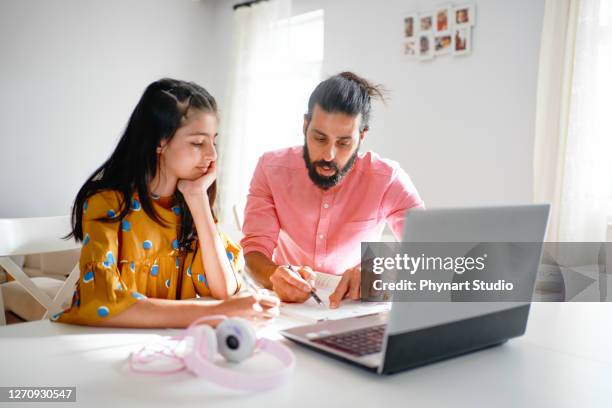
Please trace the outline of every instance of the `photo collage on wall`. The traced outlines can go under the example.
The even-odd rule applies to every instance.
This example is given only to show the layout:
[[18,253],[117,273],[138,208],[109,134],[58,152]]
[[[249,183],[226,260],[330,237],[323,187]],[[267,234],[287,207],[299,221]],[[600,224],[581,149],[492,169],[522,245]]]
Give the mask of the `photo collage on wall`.
[[447,4],[439,6],[432,11],[408,13],[403,17],[403,55],[407,60],[429,60],[435,57],[448,54],[455,56],[465,55],[471,53],[472,47],[472,28],[475,24],[475,3],[456,5]]

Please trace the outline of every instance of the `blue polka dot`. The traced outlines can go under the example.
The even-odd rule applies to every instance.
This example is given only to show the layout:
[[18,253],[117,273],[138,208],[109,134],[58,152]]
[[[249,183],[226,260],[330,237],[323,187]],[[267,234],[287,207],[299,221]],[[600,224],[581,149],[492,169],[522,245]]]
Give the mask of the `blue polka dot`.
[[146,250],[147,250],[151,249],[153,245],[151,241],[149,240],[145,240],[143,244],[143,248]]
[[80,299],[77,299],[74,304],[76,306],[80,306]]
[[134,298],[139,300],[141,299],[145,299],[146,297],[138,292],[132,292],[131,294]]
[[87,272],[86,272],[83,278],[83,282],[86,283],[93,281],[94,277],[94,275],[93,271],[89,271]]
[[130,230],[131,227],[129,221],[125,220],[122,220],[122,230],[126,232]]
[[116,289],[119,290],[123,290],[123,288],[120,282],[118,282],[116,286]]
[[199,282],[203,282],[207,287],[208,285],[208,283],[206,277],[203,275],[198,275],[198,277],[197,278]]
[[226,254],[230,262],[232,262],[234,259],[234,254],[232,252],[228,251],[226,251]]
[[176,215],[180,215],[181,212],[180,207],[176,206],[174,206],[173,208],[172,206],[172,210]]
[[187,276],[191,276],[190,277],[192,276],[191,269],[189,266],[187,269]]
[[56,320],[64,313],[62,312],[64,311],[60,312],[51,316],[51,320],[55,321]]
[[176,239],[172,241],[172,248],[176,250],[180,249],[179,248],[179,243],[177,239]]
[[168,289],[170,286],[170,279],[167,279],[165,282],[165,285]]
[[130,270],[133,272],[135,272],[135,264],[133,260],[131,263],[130,261]]
[[116,216],[116,215],[115,211],[111,209],[107,211],[107,217],[111,218],[115,218]]
[[131,204],[131,209],[134,211],[140,211],[141,207],[141,205],[139,201],[133,198],[132,197]]
[[88,208],[88,200],[85,200],[84,204],[83,205],[83,212],[86,212]]
[[89,243],[90,239],[90,237],[88,233],[86,233],[84,238],[83,241],[83,246],[87,245]]
[[180,264],[179,258],[177,258],[179,257],[175,258],[175,264],[176,268],[179,268]]
[[97,314],[101,317],[107,317],[109,314],[109,308],[105,306],[100,306],[97,310]]
[[115,263],[114,255],[113,255],[112,251],[108,251],[106,254],[106,262],[112,265],[113,264]]
[[153,265],[151,268],[151,275],[153,276],[157,276],[159,271],[159,266],[157,265]]

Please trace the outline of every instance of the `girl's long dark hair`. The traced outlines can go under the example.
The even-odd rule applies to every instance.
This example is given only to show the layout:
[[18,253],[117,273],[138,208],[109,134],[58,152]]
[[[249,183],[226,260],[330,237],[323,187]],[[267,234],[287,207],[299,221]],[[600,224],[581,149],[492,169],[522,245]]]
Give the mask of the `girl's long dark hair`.
[[[82,223],[83,207],[86,200],[97,192],[105,190],[116,190],[122,195],[120,215],[113,218],[99,218],[104,222],[119,222],[129,213],[132,194],[137,192],[143,209],[149,217],[162,226],[168,225],[154,209],[149,185],[157,171],[158,165],[157,148],[162,140],[171,140],[190,108],[217,114],[217,104],[212,95],[198,84],[167,78],[149,84],[131,115],[125,130],[112,154],[87,180],[78,192],[71,213],[72,232],[65,238],[73,238],[78,242],[83,240],[83,227]],[[178,242],[181,250],[189,250],[196,234],[192,216],[181,193],[176,189],[175,200],[182,216]],[[216,196],[216,181],[206,190],[212,209]]]

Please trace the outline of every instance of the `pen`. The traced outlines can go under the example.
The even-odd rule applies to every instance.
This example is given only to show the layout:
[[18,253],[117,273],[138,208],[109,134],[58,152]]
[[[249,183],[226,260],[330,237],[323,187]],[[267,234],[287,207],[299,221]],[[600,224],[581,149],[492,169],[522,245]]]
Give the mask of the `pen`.
[[243,279],[247,285],[248,290],[253,294],[257,294],[262,292],[263,289],[258,286],[249,275],[248,273],[244,272],[240,275],[242,275]]
[[[316,291],[314,287],[313,286],[310,292],[310,296],[321,306],[325,306],[324,304],[316,293]],[[295,276],[301,279],[303,279],[302,278],[298,272],[296,271],[292,265],[287,265],[287,267],[294,275]]]

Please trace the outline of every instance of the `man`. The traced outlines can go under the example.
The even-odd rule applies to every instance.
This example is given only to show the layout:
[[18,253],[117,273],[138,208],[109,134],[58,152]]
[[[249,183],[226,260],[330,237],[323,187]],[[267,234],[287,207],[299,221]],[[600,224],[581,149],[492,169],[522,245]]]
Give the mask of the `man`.
[[[283,301],[302,302],[308,299],[315,277],[313,270],[343,276],[329,300],[332,308],[337,307],[343,298],[359,299],[361,278],[360,255],[360,242],[377,241],[387,221],[397,240],[401,239],[405,214],[409,209],[425,205],[407,174],[395,162],[381,158],[373,152],[360,153],[359,149],[369,129],[372,98],[383,98],[381,90],[353,73],[343,72],[320,83],[311,94],[308,104],[308,111],[304,116],[304,145],[266,153],[260,159],[252,179],[245,211],[242,245],[248,270],[255,279],[266,287],[274,290]],[[297,272],[299,277],[289,269],[289,264]]]

